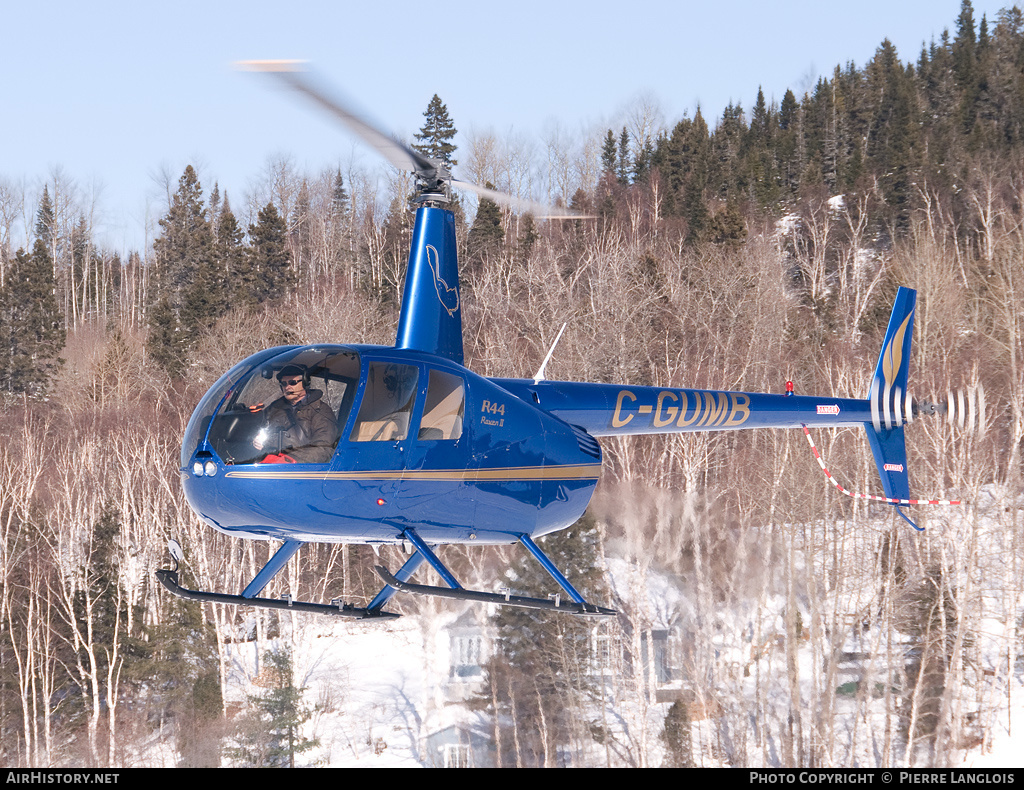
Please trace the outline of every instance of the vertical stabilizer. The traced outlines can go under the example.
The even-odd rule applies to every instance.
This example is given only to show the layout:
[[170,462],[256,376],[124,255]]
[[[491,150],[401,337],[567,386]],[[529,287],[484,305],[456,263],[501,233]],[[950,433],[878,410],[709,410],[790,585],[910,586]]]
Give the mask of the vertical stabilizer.
[[882,348],[872,380],[869,396],[871,403],[873,427],[877,430],[899,427],[910,418],[909,401],[907,387],[913,326],[913,319],[916,302],[916,290],[899,287]]
[[463,363],[461,308],[454,217],[449,210],[424,206],[417,210],[395,347],[422,351],[445,357],[459,364]]
[[872,420],[866,427],[868,438],[886,496],[891,499],[906,500],[910,498],[905,439],[903,425],[911,418],[912,406],[907,387],[916,296],[916,290],[899,288],[869,392]]

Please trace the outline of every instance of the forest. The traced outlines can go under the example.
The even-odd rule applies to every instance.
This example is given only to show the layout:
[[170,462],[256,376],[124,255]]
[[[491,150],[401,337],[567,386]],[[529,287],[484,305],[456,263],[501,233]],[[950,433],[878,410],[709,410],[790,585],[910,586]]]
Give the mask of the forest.
[[[966,0],[947,32],[908,57],[883,40],[868,63],[839,65],[805,94],[727,106],[717,119],[695,112],[665,125],[655,105],[637,101],[617,128],[529,143],[484,132],[455,144],[457,122],[436,95],[412,144],[483,185],[576,208],[591,218],[552,222],[462,197],[456,204],[467,367],[487,376],[532,377],[563,323],[568,326],[548,369],[548,378],[767,392],[865,397],[897,286],[918,289],[911,381],[916,396],[944,400],[950,391],[984,391],[984,418],[973,430],[941,420],[918,420],[907,429],[912,492],[923,497],[963,498],[963,508],[917,508],[918,535],[886,506],[841,496],[823,477],[801,432],[755,431],[605,439],[603,479],[587,517],[542,545],[590,598],[619,607],[614,643],[638,665],[646,614],[617,596],[603,570],[611,560],[674,580],[688,600],[675,659],[687,681],[682,703],[652,705],[653,731],[623,734],[594,711],[631,692],[600,685],[582,669],[594,660],[594,625],[523,613],[493,615],[498,641],[473,708],[492,721],[499,765],[951,766],[991,742],[998,715],[1021,690],[1024,618],[1024,13],[1016,6],[979,20]],[[242,631],[265,647],[288,631],[286,617],[176,599],[155,583],[154,571],[168,564],[166,538],[179,539],[189,559],[183,584],[232,592],[264,564],[273,545],[228,539],[197,521],[178,483],[180,441],[193,407],[221,374],[249,353],[283,343],[344,342],[393,343],[412,222],[410,181],[391,172],[298,172],[288,158],[269,159],[250,194],[229,195],[190,165],[172,181],[153,245],[123,256],[95,242],[88,209],[67,172],[41,173],[38,188],[0,176],[0,764],[29,767],[146,765],[146,745],[160,739],[182,766],[286,764],[297,756],[251,749],[259,723],[227,703],[228,649]],[[317,601],[338,597],[366,604],[379,587],[366,546],[309,545],[266,593]],[[877,472],[861,430],[818,431],[814,442],[847,489],[878,492]],[[744,666],[727,665],[719,640],[726,614],[759,611],[782,600],[780,623],[769,631],[751,614]],[[441,555],[470,584],[514,563],[511,551],[450,546]],[[872,680],[842,698],[837,681],[851,635],[870,648]],[[277,684],[293,730],[301,708],[287,679]],[[426,605],[399,596],[395,609],[415,617]],[[288,655],[275,653],[269,665],[286,677]],[[383,548],[385,565],[400,565],[398,549]],[[808,650],[815,664],[808,677],[799,658]],[[691,737],[699,708],[705,735]],[[538,582],[520,567],[516,584]],[[739,689],[756,680],[753,702]]]

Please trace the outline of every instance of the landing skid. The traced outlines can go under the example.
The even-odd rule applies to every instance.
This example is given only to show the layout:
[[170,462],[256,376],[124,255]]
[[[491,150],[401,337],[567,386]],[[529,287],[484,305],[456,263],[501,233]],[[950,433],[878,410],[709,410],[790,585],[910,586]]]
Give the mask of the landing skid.
[[616,611],[584,602],[580,603],[564,600],[557,596],[552,599],[542,599],[499,593],[492,593],[468,590],[461,588],[449,588],[408,583],[400,581],[383,566],[377,565],[375,569],[383,581],[389,586],[400,592],[406,592],[421,595],[468,601],[481,602],[514,607],[555,611],[588,616],[616,616]]
[[186,599],[205,602],[250,606],[251,607],[312,613],[356,619],[392,619],[400,616],[396,614],[382,611],[356,607],[342,603],[322,604],[285,599],[272,599],[197,591],[181,587],[178,583],[178,574],[175,570],[162,569],[155,572],[160,582],[173,594]]
[[[290,600],[289,596],[279,599],[256,597],[303,544],[298,541],[286,541],[239,595],[205,592],[184,588],[179,585],[178,564],[184,558],[178,542],[170,539],[168,543],[175,565],[173,569],[161,569],[156,572],[157,579],[173,594],[188,600],[321,614],[358,619],[393,619],[400,615],[383,611],[384,607],[397,591],[421,595],[531,609],[554,611],[584,616],[615,616],[617,611],[588,603],[527,534],[518,535],[518,540],[553,578],[568,598],[558,594],[545,599],[464,589],[431,549],[413,529],[407,529],[401,536],[415,547],[415,551],[395,575],[382,565],[376,566],[376,571],[386,584],[365,609],[338,602],[323,604]],[[432,566],[448,587],[440,587],[410,583],[409,578],[425,562]]]
[[[462,587],[451,572],[413,529],[403,532],[403,537],[415,547],[416,551],[396,574],[391,574],[388,569],[380,565],[376,566],[377,573],[385,582],[385,587],[368,607],[374,609],[381,607],[397,592],[406,592],[422,595],[524,608],[556,611],[580,615],[599,616],[615,616],[617,611],[589,604],[527,534],[518,535],[518,540],[553,578],[566,595],[568,600],[562,598],[560,594],[547,599],[518,596],[505,593],[492,593],[468,590]],[[440,587],[409,583],[408,579],[423,562],[427,562],[448,586]]]

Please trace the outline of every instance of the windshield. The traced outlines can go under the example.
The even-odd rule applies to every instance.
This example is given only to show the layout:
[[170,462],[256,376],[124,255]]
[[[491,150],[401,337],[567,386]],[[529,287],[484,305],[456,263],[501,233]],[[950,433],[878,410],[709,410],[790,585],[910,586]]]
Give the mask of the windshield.
[[348,417],[359,381],[360,361],[354,350],[338,346],[279,348],[253,356],[231,370],[204,398],[190,424],[183,450],[183,466],[188,463],[206,432],[210,449],[226,464],[278,463],[329,463]]

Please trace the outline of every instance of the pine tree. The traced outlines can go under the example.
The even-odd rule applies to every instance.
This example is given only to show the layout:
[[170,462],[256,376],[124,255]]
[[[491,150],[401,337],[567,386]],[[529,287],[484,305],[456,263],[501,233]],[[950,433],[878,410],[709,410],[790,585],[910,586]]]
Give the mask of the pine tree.
[[687,142],[688,171],[683,199],[684,215],[688,223],[687,241],[693,243],[702,239],[707,229],[710,218],[705,192],[708,185],[711,153],[711,143],[707,126],[698,106]]
[[0,377],[0,388],[10,394],[23,394],[33,397],[45,397],[50,380],[64,362],[59,356],[65,345],[66,331],[57,302],[53,263],[44,237],[36,239],[30,255],[19,249],[9,267],[0,295]]
[[630,152],[630,137],[627,129],[624,126],[619,138],[616,165],[616,177],[620,185],[628,186],[632,168]]
[[254,276],[253,293],[257,303],[286,297],[294,286],[296,278],[292,269],[292,258],[287,241],[287,225],[271,201],[259,212],[257,224],[250,226],[249,231],[251,242],[251,264]]
[[666,753],[664,767],[677,768],[687,768],[693,765],[691,722],[687,703],[681,700],[676,700],[669,709],[665,717],[661,739],[665,745]]
[[209,214],[211,221],[211,229],[215,241],[219,239],[219,222],[221,211],[221,196],[218,183],[216,181],[210,194],[209,205]]
[[710,217],[705,192],[708,185],[711,160],[711,140],[699,107],[693,120],[684,117],[674,128],[670,136],[661,140],[653,162],[660,170],[667,186],[665,209],[667,215],[681,217],[687,221],[687,243],[694,243],[704,238]]
[[304,689],[294,684],[291,651],[285,647],[262,654],[270,688],[265,694],[248,696],[249,711],[242,719],[235,740],[235,745],[226,749],[226,755],[244,767],[295,767],[295,757],[317,746],[318,740],[304,738],[301,734],[302,727],[312,714],[302,701]]
[[741,180],[740,156],[747,133],[743,118],[743,111],[740,105],[730,103],[723,112],[722,120],[715,131],[712,146],[713,153],[709,166],[709,191],[722,199],[735,199],[744,187]]
[[777,120],[772,110],[767,107],[763,92],[760,88],[751,115],[751,121],[742,145],[743,161],[741,165],[742,179],[748,193],[758,207],[768,209],[775,206],[779,198],[779,178],[777,160],[772,150],[774,145]]
[[648,178],[655,150],[654,144],[650,137],[646,137],[634,156],[633,171],[633,183],[639,183],[646,182]]
[[[502,226],[502,215],[500,207],[493,201],[485,197],[481,197],[479,203],[477,212],[469,232],[467,242],[468,261],[472,264],[478,265],[500,252],[504,242],[504,230]],[[489,182],[484,185],[488,189],[495,189]]]
[[998,109],[997,121],[1001,140],[1008,146],[1019,145],[1024,138],[1024,14],[1018,6],[999,12],[992,37],[993,63],[991,85]]
[[255,282],[251,266],[251,258],[244,243],[243,232],[231,208],[227,194],[225,192],[217,222],[217,235],[215,257],[225,284],[225,298],[230,309],[251,307],[256,304],[253,296]]
[[42,242],[52,257],[56,235],[56,223],[53,205],[46,185],[44,185],[43,195],[42,195],[36,217],[35,236]]
[[775,147],[776,159],[779,163],[781,187],[784,197],[794,197],[799,187],[800,179],[804,166],[800,153],[799,126],[800,106],[792,90],[787,89],[779,109],[779,132]]
[[332,217],[337,218],[342,218],[347,215],[349,208],[349,198],[348,193],[345,187],[341,170],[338,168],[333,181],[331,199],[331,209]]
[[444,164],[450,172],[457,163],[453,155],[457,149],[452,141],[457,133],[454,123],[450,118],[446,106],[435,93],[424,113],[425,122],[415,137],[418,142],[412,146],[417,151]]
[[516,241],[515,262],[520,265],[524,265],[528,262],[533,249],[540,237],[536,229],[536,226],[532,215],[528,213],[522,216],[520,222],[520,231]]
[[202,189],[194,170],[190,164],[180,178],[167,215],[159,221],[164,233],[153,243],[156,257],[155,297],[149,316],[150,333],[148,343],[152,356],[172,376],[183,374],[190,353],[200,338],[227,309],[226,283],[219,275],[215,258],[212,226],[202,199]]
[[962,0],[961,10],[957,20],[957,32],[952,45],[953,71],[961,95],[959,111],[961,130],[964,135],[970,135],[974,127],[977,111],[977,104],[979,97],[979,77],[977,63],[977,40],[971,0]]
[[602,172],[607,173],[614,173],[616,168],[617,156],[617,144],[613,131],[609,129],[605,138],[602,149]]
[[911,78],[900,63],[894,46],[886,38],[867,67],[869,84],[878,98],[873,109],[866,148],[869,167],[878,174],[884,197],[899,227],[905,228],[909,222],[913,184],[921,162],[920,123],[916,106],[914,88]]

